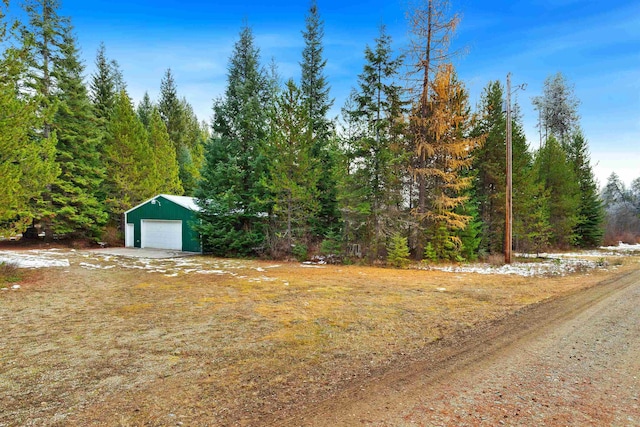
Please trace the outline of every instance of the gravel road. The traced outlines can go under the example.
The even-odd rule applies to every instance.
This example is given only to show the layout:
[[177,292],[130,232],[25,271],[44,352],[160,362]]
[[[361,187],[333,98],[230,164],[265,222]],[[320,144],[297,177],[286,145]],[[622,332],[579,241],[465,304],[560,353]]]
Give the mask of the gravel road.
[[324,402],[306,407],[287,420],[279,420],[278,425],[331,426],[500,426],[640,426],[640,269],[610,282],[527,309],[517,315],[465,336],[459,336],[435,346],[425,354],[424,360],[416,360],[381,378],[354,385],[344,393]]

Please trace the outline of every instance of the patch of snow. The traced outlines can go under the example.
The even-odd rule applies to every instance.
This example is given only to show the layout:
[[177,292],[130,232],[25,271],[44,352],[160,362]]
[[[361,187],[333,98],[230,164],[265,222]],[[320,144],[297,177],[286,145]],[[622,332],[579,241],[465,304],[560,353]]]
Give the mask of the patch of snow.
[[595,257],[597,258],[619,256],[625,256],[633,252],[640,252],[640,244],[633,245],[621,243],[616,246],[603,246],[593,250],[588,250],[577,252],[545,253],[532,254],[530,253],[517,253],[515,257],[528,258],[545,258],[550,259],[573,258],[590,258]]
[[325,268],[324,266],[312,264],[311,264],[304,263],[300,265],[301,267],[310,268]]
[[619,246],[600,247],[600,249],[605,250],[620,252],[629,252],[640,251],[640,244],[630,245],[632,244],[626,244],[621,242],[617,245]]
[[104,266],[96,264],[82,262],[78,264],[80,266],[87,269],[110,269],[115,267],[115,265],[110,265]]
[[59,254],[48,253],[49,251],[36,250],[38,251],[17,252],[13,251],[4,251],[0,252],[0,262],[15,264],[19,268],[38,268],[61,267],[69,267],[70,265],[68,259],[55,259],[51,257]]
[[17,285],[14,285],[10,288],[15,290],[17,289],[20,289],[21,287],[22,286],[15,284]]
[[578,259],[560,259],[558,258],[547,261],[538,263],[517,263],[507,264],[500,266],[494,266],[487,264],[474,264],[455,266],[430,266],[429,269],[447,272],[462,273],[472,273],[490,275],[490,274],[503,275],[516,275],[526,277],[538,276],[559,275],[561,276],[578,270],[593,269],[601,266],[596,262]]
[[199,274],[225,274],[226,272],[222,270],[196,270],[195,272]]

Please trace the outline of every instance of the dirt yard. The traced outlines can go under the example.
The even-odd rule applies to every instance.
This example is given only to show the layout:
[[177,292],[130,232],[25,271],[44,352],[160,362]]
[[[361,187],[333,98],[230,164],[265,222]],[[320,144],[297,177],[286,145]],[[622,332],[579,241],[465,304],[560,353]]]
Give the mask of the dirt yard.
[[[0,340],[0,426],[62,426],[279,425],[337,400],[346,409],[345,391],[367,388],[409,368],[434,360],[434,355],[448,355],[458,344],[502,325],[517,324],[525,307],[573,294],[581,289],[605,287],[615,279],[638,269],[638,258],[631,256],[610,258],[605,269],[604,255],[592,268],[583,268],[564,276],[552,275],[525,277],[517,275],[415,270],[399,270],[352,266],[303,265],[195,257],[168,259],[132,259],[83,250],[40,251],[22,253],[37,260],[50,259],[52,267],[21,270],[21,280],[0,286],[0,319],[3,329]],[[453,425],[443,418],[442,425]]]

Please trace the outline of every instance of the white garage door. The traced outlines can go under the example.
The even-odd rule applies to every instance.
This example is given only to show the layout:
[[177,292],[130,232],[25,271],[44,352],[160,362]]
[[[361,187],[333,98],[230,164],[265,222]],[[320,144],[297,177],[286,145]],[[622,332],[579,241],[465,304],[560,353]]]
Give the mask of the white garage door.
[[154,220],[141,220],[141,248],[156,248],[165,249],[182,250],[182,221]]

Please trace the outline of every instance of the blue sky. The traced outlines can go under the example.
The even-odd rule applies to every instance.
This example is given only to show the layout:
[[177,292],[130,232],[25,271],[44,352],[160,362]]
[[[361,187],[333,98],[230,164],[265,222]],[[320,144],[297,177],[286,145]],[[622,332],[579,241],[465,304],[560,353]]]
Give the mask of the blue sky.
[[[640,175],[640,3],[636,0],[551,0],[509,1],[451,0],[452,8],[463,16],[453,47],[467,47],[467,54],[455,60],[457,71],[469,90],[472,106],[477,103],[484,87],[491,80],[505,81],[506,74],[511,71],[513,84],[527,83],[526,91],[517,91],[529,144],[537,149],[539,142],[536,126],[537,115],[531,104],[531,98],[541,94],[544,79],[560,70],[575,87],[575,93],[580,100],[581,125],[589,143],[596,177],[602,185],[614,170],[628,184]],[[187,98],[201,119],[210,120],[213,99],[221,95],[225,89],[228,59],[244,21],[252,27],[264,64],[274,59],[283,78],[299,79],[299,63],[303,46],[302,32],[309,1],[284,1],[104,0],[62,0],[61,14],[71,16],[89,75],[92,71],[96,51],[101,41],[105,43],[108,57],[120,63],[131,96],[137,102],[146,90],[155,99],[165,69],[171,68],[176,78],[179,94]],[[326,72],[335,102],[331,115],[337,115],[362,68],[364,47],[373,43],[381,23],[386,25],[398,52],[407,46],[407,26],[405,14],[412,0],[318,0],[320,13],[325,22],[325,56],[327,60]]]

